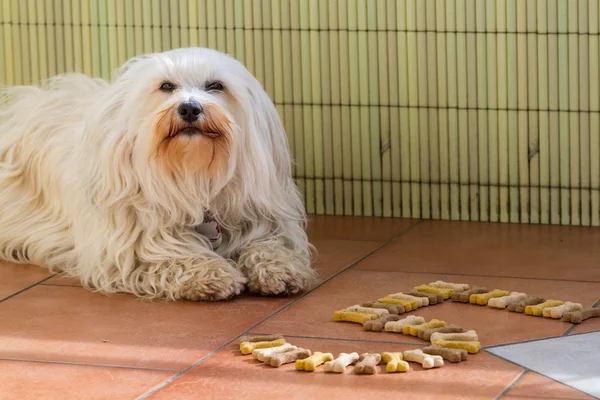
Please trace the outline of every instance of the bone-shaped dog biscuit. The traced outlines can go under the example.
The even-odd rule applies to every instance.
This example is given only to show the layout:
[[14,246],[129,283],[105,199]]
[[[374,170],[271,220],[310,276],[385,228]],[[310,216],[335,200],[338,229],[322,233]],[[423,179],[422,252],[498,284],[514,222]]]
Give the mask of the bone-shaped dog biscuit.
[[419,338],[424,339],[422,340],[430,341],[431,335],[436,332],[443,333],[461,333],[465,331],[462,327],[452,324],[441,327],[421,330],[419,329],[417,333]]
[[334,360],[326,362],[324,365],[324,371],[327,372],[343,373],[346,371],[346,367],[358,361],[360,357],[358,353],[355,352],[351,353],[340,353],[338,357]]
[[436,288],[450,289],[456,292],[464,291],[469,289],[470,285],[466,284],[454,283],[450,283],[439,280],[434,282],[429,283],[429,286],[438,287]]
[[576,323],[580,323],[587,319],[596,317],[600,317],[600,309],[596,308],[586,308],[579,311],[570,312],[566,312],[563,316],[563,321],[567,322]]
[[430,369],[436,367],[440,367],[444,365],[443,359],[441,356],[425,354],[422,350],[418,349],[413,350],[408,350],[403,353],[404,360],[412,362],[420,363],[424,369]]
[[434,293],[429,293],[421,292],[414,290],[407,292],[408,296],[409,295],[417,297],[427,297],[430,305],[434,305],[443,302],[443,295]]
[[333,354],[329,353],[316,352],[306,359],[296,360],[295,365],[295,370],[307,371],[311,372],[316,370],[318,366],[325,363],[325,362],[333,360]]
[[406,312],[411,311],[417,308],[419,303],[417,301],[413,300],[407,300],[395,298],[387,297],[382,298],[378,299],[378,302],[390,304],[398,304],[404,307],[404,308]]
[[403,319],[396,321],[387,322],[384,327],[385,331],[392,332],[403,333],[403,327],[407,325],[414,324],[412,325],[425,323],[424,317],[411,315]]
[[432,334],[430,338],[432,345],[448,348],[463,349],[473,354],[478,352],[481,347],[477,334],[473,329],[463,333],[439,333],[439,332]]
[[284,364],[292,363],[298,360],[307,358],[311,356],[311,351],[307,349],[297,348],[298,349],[288,351],[281,353],[268,356],[265,359],[265,363],[273,367],[279,367]]
[[238,342],[241,344],[241,343],[246,342],[255,342],[272,341],[280,339],[284,339],[284,336],[280,334],[275,334],[273,335],[247,335],[241,336]]
[[375,308],[386,309],[391,314],[395,314],[397,315],[405,313],[405,310],[403,306],[399,304],[391,304],[381,303],[373,300],[373,301],[366,302],[361,305],[364,307],[371,308]]
[[376,331],[378,332],[383,330],[387,322],[394,321],[398,321],[400,318],[400,316],[393,314],[389,314],[381,317],[377,319],[366,321],[363,325],[364,329],[370,331]]
[[288,343],[286,343],[281,346],[274,347],[268,348],[257,349],[253,350],[252,354],[253,358],[254,358],[262,362],[265,362],[266,357],[276,354],[285,352],[296,349],[298,347]]
[[410,368],[408,363],[403,360],[403,354],[400,352],[382,352],[382,360],[386,365],[386,370],[388,373],[399,372],[407,372]]
[[376,374],[377,372],[376,366],[381,362],[381,355],[377,353],[364,353],[360,355],[359,362],[355,366],[353,371],[357,374]]
[[449,298],[452,295],[453,291],[452,289],[437,288],[429,285],[422,285],[414,287],[414,290],[427,293],[431,293],[440,294],[443,296],[444,300]]
[[518,292],[512,292],[507,296],[490,298],[487,305],[494,308],[503,309],[507,307],[510,303],[519,301],[524,300],[528,297],[527,294]]
[[485,287],[475,286],[467,290],[458,292],[454,292],[451,296],[451,300],[465,303],[469,303],[470,297],[471,295],[476,294],[486,293],[489,292],[489,289]]
[[478,341],[479,339],[477,334],[475,330],[468,330],[470,331],[459,333],[445,333],[437,332],[431,335],[431,341],[436,340],[461,341]]
[[565,312],[572,312],[581,310],[584,307],[580,303],[566,302],[560,306],[543,308],[542,313],[543,317],[558,319],[562,318],[562,317]]
[[373,319],[377,319],[378,315],[374,313],[362,313],[351,311],[345,310],[342,310],[335,311],[333,317],[334,321],[352,322],[357,323],[363,324],[367,321]]
[[270,348],[284,345],[286,343],[285,339],[279,339],[271,341],[251,342],[244,342],[240,343],[240,352],[243,354],[250,354],[256,349]]
[[389,311],[387,309],[379,308],[363,307],[359,305],[352,305],[354,306],[347,307],[346,310],[354,312],[369,314],[377,314],[378,317],[389,314]]
[[459,362],[464,361],[468,358],[468,352],[463,349],[459,349],[447,348],[435,346],[429,346],[422,349],[423,352],[427,354],[441,356],[445,360],[455,363]]
[[414,336],[418,336],[419,330],[423,330],[442,327],[446,325],[446,322],[437,319],[433,319],[428,322],[416,325],[415,324],[407,325],[403,327],[403,334],[408,335]]
[[496,297],[501,297],[509,295],[509,292],[505,290],[495,289],[490,292],[478,294],[474,294],[470,296],[469,301],[471,304],[475,304],[483,306],[487,304],[490,299]]
[[422,307],[430,305],[429,304],[429,298],[425,297],[420,297],[414,296],[400,292],[399,293],[389,294],[385,297],[401,299],[411,301],[416,301],[418,306],[418,307]]
[[457,349],[463,349],[470,353],[475,354],[481,349],[481,345],[479,341],[462,341],[440,340],[435,340],[431,340],[432,345],[441,347]]
[[544,302],[545,300],[543,298],[539,297],[527,297],[526,299],[513,303],[509,303],[507,307],[507,310],[511,312],[522,313],[524,313],[526,307],[530,305],[536,305]]
[[533,305],[527,306],[525,308],[525,314],[529,315],[538,316],[542,316],[543,314],[543,310],[546,308],[552,307],[556,307],[561,305],[565,303],[564,302],[557,300],[546,300],[546,301],[537,305]]

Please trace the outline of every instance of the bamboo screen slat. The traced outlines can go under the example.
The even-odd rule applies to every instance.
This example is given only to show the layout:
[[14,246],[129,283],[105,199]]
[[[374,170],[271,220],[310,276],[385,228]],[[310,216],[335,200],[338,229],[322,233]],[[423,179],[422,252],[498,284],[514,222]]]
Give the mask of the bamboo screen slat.
[[8,84],[31,83],[64,71],[79,71],[108,78],[114,68],[135,54],[184,46],[206,46],[230,53],[244,63],[272,96],[286,127],[296,164],[294,172],[310,213],[583,225],[600,225],[600,171],[599,0],[110,0],[1,0],[0,80]]

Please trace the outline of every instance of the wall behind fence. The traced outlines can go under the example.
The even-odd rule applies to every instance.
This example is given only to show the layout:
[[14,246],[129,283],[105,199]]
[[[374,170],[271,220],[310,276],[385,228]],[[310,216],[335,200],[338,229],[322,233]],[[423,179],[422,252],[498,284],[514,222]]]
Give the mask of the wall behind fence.
[[1,0],[0,81],[10,84],[30,83],[69,70],[109,78],[114,68],[136,54],[186,46],[205,46],[228,52],[244,63],[264,85],[282,116],[296,163],[295,174],[310,213],[583,225],[600,225],[600,171],[599,0]]

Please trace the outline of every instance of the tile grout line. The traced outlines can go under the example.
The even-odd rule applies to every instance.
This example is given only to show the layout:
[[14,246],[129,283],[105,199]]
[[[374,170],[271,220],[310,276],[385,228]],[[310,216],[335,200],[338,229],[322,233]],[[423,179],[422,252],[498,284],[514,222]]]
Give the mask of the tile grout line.
[[251,331],[255,328],[298,302],[302,299],[329,282],[352,268],[401,237],[409,233],[415,228],[421,224],[422,220],[418,220],[412,225],[381,245],[323,281],[312,289],[291,301],[287,304],[251,326],[247,329],[230,340],[209,353],[193,364],[157,385],[137,398],[136,400],[143,400],[147,398],[165,387],[208,359],[234,342],[240,337]]
[[35,283],[16,292],[2,299],[0,299],[0,303],[1,303],[14,297],[36,286],[41,284],[46,281],[54,277],[59,274],[54,274],[52,275],[47,277]]
[[444,275],[455,276],[475,277],[488,278],[512,279],[532,280],[543,281],[569,282],[578,283],[586,283],[599,284],[600,281],[568,280],[570,279],[550,279],[530,277],[514,277],[508,276],[486,275],[471,274],[461,273],[439,272],[410,271],[385,271],[364,269],[361,271],[380,272],[409,273],[414,274]]
[[46,283],[40,283],[40,286],[44,286],[59,287],[63,287],[80,288],[84,288],[83,286],[73,285],[58,284]]
[[509,363],[524,369],[528,372],[533,372],[542,376],[557,383],[568,387],[580,393],[582,393],[588,396],[590,396],[589,394],[582,391],[581,390],[571,386],[571,385],[559,381],[551,377],[546,375],[543,373],[524,366],[504,357],[494,353],[487,351],[487,353],[492,355]]
[[[423,343],[395,342],[397,341],[384,341],[357,339],[340,338],[328,337],[318,337],[299,335],[283,335],[287,338],[304,339],[315,340],[338,341],[348,342],[367,343],[392,344],[406,345],[413,346],[423,346]],[[263,334],[256,334],[259,335],[265,335]]]
[[505,396],[522,380],[529,370],[525,369],[508,387],[495,398],[495,400],[499,400],[503,398]]
[[[521,341],[506,343],[497,344],[495,345],[483,346],[481,349],[486,350],[498,348],[520,344],[532,343],[533,342],[549,340],[556,339],[560,339],[564,337],[564,334],[560,334],[562,335],[550,336],[542,338],[530,339]],[[572,337],[600,332],[600,331],[591,331],[589,332],[584,332],[573,334],[568,337]],[[582,325],[580,324],[573,324],[576,325]]]
[[0,357],[0,361],[6,361],[28,363],[48,364],[53,365],[64,365],[85,367],[102,368],[124,369],[131,370],[147,371],[162,372],[176,372],[178,370],[168,369],[137,367],[106,364],[90,364],[73,362],[59,361],[32,360],[14,358],[8,358]]

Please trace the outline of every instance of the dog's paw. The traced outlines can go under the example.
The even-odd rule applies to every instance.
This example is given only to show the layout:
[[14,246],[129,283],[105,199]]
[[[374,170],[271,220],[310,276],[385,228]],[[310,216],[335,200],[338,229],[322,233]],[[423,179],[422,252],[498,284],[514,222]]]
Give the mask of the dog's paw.
[[284,295],[295,294],[312,288],[318,281],[317,273],[306,260],[283,247],[274,246],[254,246],[240,256],[238,264],[248,278],[248,291],[265,295]]
[[230,299],[242,293],[248,280],[241,272],[225,260],[211,261],[211,263],[203,268],[199,268],[183,283],[178,291],[177,297],[183,299],[193,301],[217,301]]

